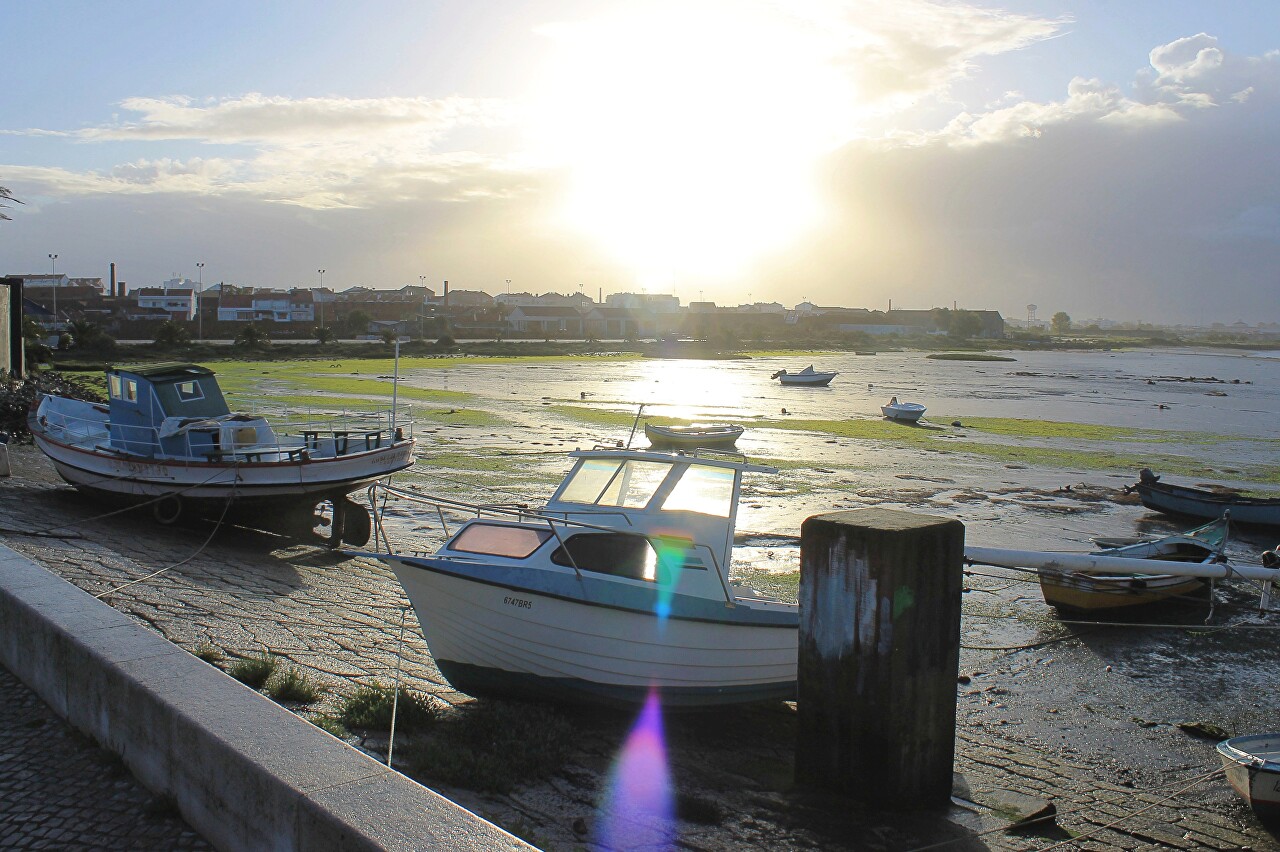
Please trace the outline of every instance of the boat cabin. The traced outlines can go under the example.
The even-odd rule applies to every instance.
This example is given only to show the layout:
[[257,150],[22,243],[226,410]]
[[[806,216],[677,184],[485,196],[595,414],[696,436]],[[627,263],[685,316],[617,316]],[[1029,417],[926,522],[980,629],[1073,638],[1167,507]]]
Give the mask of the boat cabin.
[[[192,364],[167,363],[134,367],[119,367],[106,370],[109,399],[109,432],[112,448],[130,453],[149,456],[183,456],[217,451],[225,427],[223,423],[231,413],[212,370]],[[183,428],[199,422],[209,422],[209,428],[196,430]],[[250,435],[244,434],[239,442],[248,444]]]
[[[586,530],[570,536],[565,545],[574,556],[580,548],[587,557],[592,550],[628,547],[643,549],[643,536],[661,542],[666,541],[683,552],[692,550],[698,561],[711,562],[727,580],[743,472],[777,473],[775,468],[689,454],[636,451],[592,450],[571,452],[576,463],[542,511],[546,514],[617,530],[613,544],[598,532]],[[630,555],[627,561],[650,562],[642,552]]]

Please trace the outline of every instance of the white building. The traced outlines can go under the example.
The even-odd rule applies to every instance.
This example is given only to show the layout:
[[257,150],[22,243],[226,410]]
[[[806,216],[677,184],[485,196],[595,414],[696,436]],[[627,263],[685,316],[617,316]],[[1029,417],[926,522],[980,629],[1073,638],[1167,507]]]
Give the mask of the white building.
[[173,321],[193,320],[196,315],[196,291],[190,287],[168,287],[169,283],[177,283],[186,279],[173,279],[161,288],[139,288],[134,294],[139,312],[153,314],[157,311],[164,311]]

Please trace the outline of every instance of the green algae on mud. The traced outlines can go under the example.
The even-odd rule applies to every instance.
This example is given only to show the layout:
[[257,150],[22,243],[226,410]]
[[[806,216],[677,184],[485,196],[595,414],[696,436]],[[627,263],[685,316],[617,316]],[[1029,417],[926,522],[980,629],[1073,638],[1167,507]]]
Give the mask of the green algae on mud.
[[1017,362],[1016,358],[1005,356],[1000,356],[977,352],[949,352],[947,353],[934,353],[926,355],[927,359],[936,360],[978,362]]
[[[753,424],[753,428],[810,431],[840,437],[884,443],[945,453],[960,453],[988,458],[996,461],[1075,470],[1135,472],[1146,466],[1176,476],[1219,477],[1231,478],[1234,474],[1260,484],[1280,484],[1280,465],[1231,466],[1190,457],[1162,447],[1226,445],[1244,440],[1269,447],[1277,443],[1274,439],[1244,439],[1200,433],[1153,430],[1013,418],[979,418],[967,420],[963,429],[934,426],[910,426],[878,418],[843,420],[764,420]],[[1049,445],[1049,441],[1070,441],[1073,446]],[[1147,445],[1127,450],[1123,445],[1127,442]],[[1000,439],[989,442],[980,439],[985,434]],[[1026,443],[1009,443],[1010,437]]]

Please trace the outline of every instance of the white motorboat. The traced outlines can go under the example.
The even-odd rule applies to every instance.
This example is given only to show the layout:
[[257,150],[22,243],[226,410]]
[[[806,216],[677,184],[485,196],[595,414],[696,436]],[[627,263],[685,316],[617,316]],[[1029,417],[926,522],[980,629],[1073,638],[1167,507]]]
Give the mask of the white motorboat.
[[170,524],[188,511],[220,513],[226,511],[259,527],[302,534],[315,528],[317,508],[328,514],[326,538],[361,546],[369,539],[369,512],[345,496],[359,487],[413,464],[414,440],[394,414],[354,422],[296,423],[292,434],[285,434],[261,416],[231,412],[211,369],[191,364],[159,364],[107,369],[109,403],[102,404],[45,394],[28,416],[28,424],[36,444],[50,458],[61,477],[80,490],[103,497],[151,505],[155,519]]
[[827,386],[838,373],[834,371],[827,372],[821,371],[815,371],[811,364],[797,373],[790,373],[784,369],[776,372],[770,377],[779,379],[783,386],[801,386],[820,387]]
[[[729,580],[730,557],[742,477],[748,473],[776,473],[775,469],[719,457],[606,448],[572,452],[573,467],[544,508],[536,512],[493,508],[465,522],[434,555],[408,550],[370,554],[388,563],[407,593],[439,670],[455,688],[472,695],[520,696],[614,704],[642,703],[653,688],[668,707],[700,707],[793,698],[797,682],[798,605],[768,598]],[[398,487],[378,485],[394,494],[441,506],[466,505],[427,499]]]
[[745,430],[742,426],[733,424],[717,425],[666,426],[646,423],[645,434],[653,448],[684,449],[732,449]]
[[890,402],[881,407],[883,416],[893,420],[913,423],[919,421],[925,412],[926,407],[920,403],[899,402],[895,395]]
[[1240,796],[1260,815],[1271,817],[1280,817],[1280,732],[1257,735],[1235,737],[1219,743],[1217,748],[1228,781]]

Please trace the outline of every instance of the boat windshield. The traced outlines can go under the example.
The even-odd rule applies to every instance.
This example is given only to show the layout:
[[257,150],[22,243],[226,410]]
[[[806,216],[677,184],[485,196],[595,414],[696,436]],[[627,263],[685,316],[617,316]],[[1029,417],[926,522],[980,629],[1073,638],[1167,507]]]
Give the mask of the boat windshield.
[[664,511],[688,511],[721,517],[730,517],[733,505],[735,472],[731,469],[700,465],[691,465],[661,506]]
[[632,459],[585,459],[562,489],[559,501],[611,507],[640,508],[647,506],[672,468],[670,464]]

